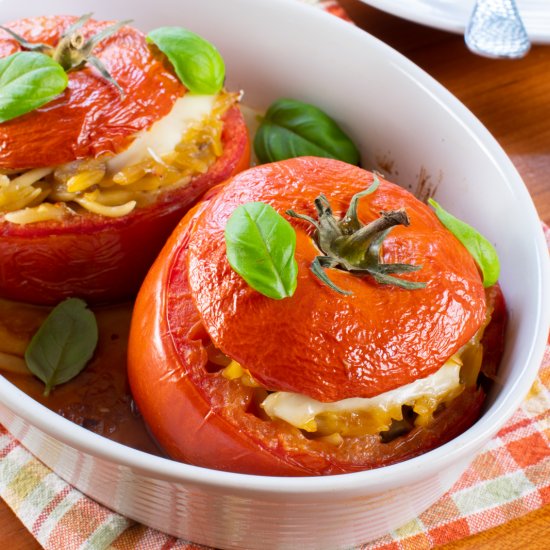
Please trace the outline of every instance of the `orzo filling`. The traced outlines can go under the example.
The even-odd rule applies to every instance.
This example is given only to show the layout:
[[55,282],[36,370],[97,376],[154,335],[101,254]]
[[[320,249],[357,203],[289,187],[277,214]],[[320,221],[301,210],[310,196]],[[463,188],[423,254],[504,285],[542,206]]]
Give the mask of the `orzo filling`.
[[483,347],[480,342],[485,329],[490,321],[492,313],[489,309],[485,322],[473,338],[455,354],[435,373],[425,378],[372,398],[353,398],[331,403],[322,403],[301,394],[277,391],[268,391],[256,382],[249,371],[230,359],[220,360],[220,351],[208,349],[209,360],[223,368],[222,375],[228,379],[252,388],[257,394],[253,397],[259,404],[259,414],[265,419],[280,419],[298,428],[310,439],[318,439],[338,445],[347,437],[356,437],[368,434],[379,434],[383,441],[390,441],[416,427],[430,425],[435,415],[468,387],[475,386],[479,375],[483,357]]
[[221,139],[224,113],[239,100],[239,95],[224,92],[214,98],[212,110],[208,114],[190,122],[185,128],[179,141],[168,154],[158,154],[153,147],[147,147],[146,154],[135,162],[122,167],[112,160],[116,158],[109,154],[99,158],[75,161],[55,167],[49,167],[17,172],[0,171],[0,212],[6,221],[17,224],[26,224],[49,220],[56,220],[85,211],[109,217],[117,217],[127,215],[136,208],[152,203],[162,191],[187,185],[194,177],[206,172],[223,152]]

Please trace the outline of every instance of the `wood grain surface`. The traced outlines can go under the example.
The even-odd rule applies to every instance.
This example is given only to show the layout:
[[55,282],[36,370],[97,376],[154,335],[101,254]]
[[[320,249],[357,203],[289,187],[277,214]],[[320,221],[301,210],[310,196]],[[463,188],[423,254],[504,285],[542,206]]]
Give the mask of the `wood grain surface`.
[[[462,37],[402,20],[370,7],[357,0],[340,0],[342,4],[356,24],[401,52],[443,84],[473,112],[497,139],[514,163],[529,189],[542,220],[550,224],[550,46],[534,46],[526,58],[519,60],[491,60],[472,55],[465,48]],[[505,550],[520,549],[550,549],[550,505],[534,512],[495,528],[446,546],[447,549]],[[6,548],[21,550],[41,548],[4,503],[0,500],[0,538]]]

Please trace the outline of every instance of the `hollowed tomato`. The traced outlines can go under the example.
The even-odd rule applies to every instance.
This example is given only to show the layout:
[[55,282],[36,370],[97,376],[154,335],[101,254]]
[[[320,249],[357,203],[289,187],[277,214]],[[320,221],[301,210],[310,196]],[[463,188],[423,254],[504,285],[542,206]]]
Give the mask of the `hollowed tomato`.
[[[59,221],[52,220],[19,225],[7,221],[0,215],[0,297],[40,304],[54,304],[68,296],[80,296],[93,303],[126,299],[135,295],[147,270],[170,233],[189,206],[206,190],[249,165],[249,141],[246,126],[238,107],[233,106],[224,114],[222,137],[223,152],[205,173],[197,175],[188,184],[162,192],[151,204],[139,207],[123,217],[112,218],[83,211]],[[103,63],[124,91],[124,97],[93,68],[88,66],[69,73],[69,85],[63,94],[41,108],[0,125],[0,170],[9,173],[40,167],[53,167],[66,163],[120,153],[129,145],[134,134],[149,127],[168,113],[174,104],[186,91],[165,59],[148,45],[143,33],[126,25],[115,34],[100,42],[93,52]],[[62,16],[27,19],[6,25],[31,42],[55,45],[65,31],[76,19]],[[19,43],[0,30],[0,57],[19,51]],[[110,23],[90,20],[82,30],[89,37]]]
[[[478,332],[490,309],[496,313],[485,333],[494,351],[486,355],[492,365],[501,352],[505,319],[504,304],[498,285],[485,292],[474,261],[454,236],[444,229],[429,208],[403,189],[382,179],[377,191],[360,199],[358,214],[364,224],[377,217],[380,210],[405,208],[411,221],[409,227],[395,227],[383,243],[383,261],[422,264],[422,268],[406,277],[427,283],[425,288],[412,290],[382,284],[331,268],[329,275],[339,287],[354,291],[352,296],[341,296],[318,280],[309,268],[318,253],[310,230],[305,222],[292,220],[297,236],[298,286],[292,298],[272,300],[251,289],[230,267],[225,255],[224,224],[238,204],[260,200],[273,206],[282,216],[288,209],[314,216],[312,200],[322,192],[330,199],[335,214],[343,216],[353,195],[371,185],[372,173],[328,159],[301,158],[253,168],[232,178],[225,186],[213,189],[178,225],[147,277],[136,302],[129,341],[129,374],[132,392],[144,418],[159,443],[173,458],[210,468],[267,475],[308,475],[344,473],[381,466],[418,455],[455,437],[473,423],[479,415],[485,392],[473,385],[436,413],[433,422],[384,444],[378,435],[348,436],[338,445],[322,438],[316,438],[281,420],[266,418],[257,405],[265,391],[293,391],[327,403],[345,398],[374,396],[432,374]],[[228,380],[208,358],[213,346],[248,370],[261,388],[247,386],[239,380]]]

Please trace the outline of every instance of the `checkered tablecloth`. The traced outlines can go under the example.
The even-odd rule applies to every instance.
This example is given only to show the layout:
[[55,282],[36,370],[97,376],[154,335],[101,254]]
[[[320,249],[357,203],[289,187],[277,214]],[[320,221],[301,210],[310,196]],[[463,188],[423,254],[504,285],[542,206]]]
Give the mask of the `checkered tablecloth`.
[[[427,549],[463,538],[504,523],[550,503],[550,344],[547,344],[546,352],[536,381],[520,408],[497,435],[486,446],[455,486],[424,513],[399,529],[363,546],[362,549]],[[0,425],[0,495],[42,546],[48,550],[73,550],[85,548],[89,550],[164,550],[173,549],[190,550],[203,547],[172,537],[131,521],[99,505],[62,480],[33,456]],[[346,13],[333,1],[303,0],[343,17]],[[545,226],[546,238],[550,244],[550,230]]]

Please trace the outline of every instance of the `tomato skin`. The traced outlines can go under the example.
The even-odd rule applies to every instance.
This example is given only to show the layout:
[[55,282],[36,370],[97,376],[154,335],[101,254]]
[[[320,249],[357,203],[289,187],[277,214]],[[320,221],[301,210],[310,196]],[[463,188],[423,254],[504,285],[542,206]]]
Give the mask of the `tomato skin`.
[[500,285],[496,284],[491,287],[487,288],[486,291],[488,306],[492,309],[491,318],[491,322],[484,332],[482,341],[484,349],[484,356],[482,370],[484,375],[491,379],[496,376],[501,357],[504,351],[505,333],[508,317],[506,304]]
[[[378,436],[347,437],[340,446],[305,437],[301,431],[282,421],[264,419],[255,414],[252,406],[254,390],[209,370],[204,340],[198,336],[197,326],[203,326],[204,320],[197,308],[196,295],[189,279],[191,271],[191,246],[199,230],[203,214],[220,198],[225,196],[228,184],[211,189],[180,223],[164,247],[147,276],[136,301],[129,338],[128,373],[133,396],[147,424],[158,442],[172,458],[208,468],[262,475],[301,476],[340,474],[374,468],[404,460],[425,452],[457,436],[471,425],[479,415],[484,397],[483,390],[473,388],[465,391],[426,428],[415,428],[408,434],[389,443],[381,443]],[[501,334],[505,316],[498,316],[496,329],[491,334]],[[499,289],[489,295],[489,301],[502,296]],[[327,378],[318,382],[326,387],[331,381]]]
[[188,208],[208,189],[248,166],[250,153],[248,132],[242,114],[235,106],[225,116],[225,124],[222,136],[224,151],[208,172],[197,177],[184,187],[160,195],[157,201],[148,206],[138,208],[125,217],[108,218],[86,212],[62,222],[42,222],[20,226],[0,220],[0,297],[37,304],[54,305],[65,297],[76,296],[86,299],[90,303],[108,303],[132,298],[136,293],[148,269],[171,232]]
[[267,388],[300,393],[321,401],[335,401],[352,397],[371,397],[432,374],[473,336],[485,318],[486,306],[483,285],[473,258],[454,236],[443,227],[431,209],[402,188],[382,179],[377,191],[359,200],[358,213],[364,224],[379,217],[379,212],[406,208],[411,225],[395,227],[383,242],[384,263],[405,263],[422,266],[419,270],[401,277],[426,283],[426,288],[411,290],[376,283],[370,276],[358,277],[337,269],[326,270],[336,285],[352,292],[352,296],[342,296],[318,280],[309,269],[314,259],[320,253],[313,241],[311,225],[299,220],[291,220],[297,236],[298,285],[294,296],[283,300],[273,300],[257,292],[229,267],[225,252],[224,228],[227,220],[238,204],[261,200],[271,205],[283,216],[288,209],[315,217],[314,199],[322,193],[327,196],[337,217],[343,217],[353,195],[369,187],[374,176],[364,170],[332,159],[300,158],[262,166],[243,172],[229,182],[198,222],[190,244],[189,277],[195,302],[207,330],[216,346],[249,370],[257,381]]
[[[90,66],[68,73],[69,85],[60,96],[38,109],[0,125],[0,169],[21,169],[54,166],[77,160],[118,152],[126,148],[132,135],[141,130],[149,128],[153,123],[168,114],[176,100],[185,94],[185,88],[161,58],[155,56],[139,30],[126,26],[114,35],[100,42],[92,53],[104,63],[112,76],[124,90],[125,96],[121,97],[117,89],[103,78]],[[55,46],[63,33],[77,18],[69,16],[51,16],[23,19],[5,25],[33,43],[44,43]],[[0,58],[21,50],[20,45],[4,31],[0,31]],[[83,28],[84,37],[89,37],[112,23],[89,20]]]

